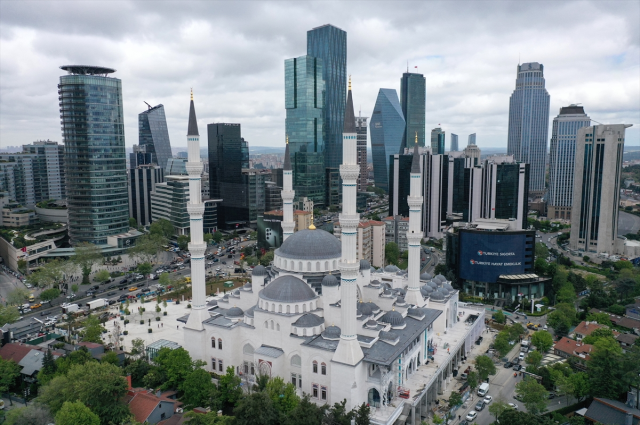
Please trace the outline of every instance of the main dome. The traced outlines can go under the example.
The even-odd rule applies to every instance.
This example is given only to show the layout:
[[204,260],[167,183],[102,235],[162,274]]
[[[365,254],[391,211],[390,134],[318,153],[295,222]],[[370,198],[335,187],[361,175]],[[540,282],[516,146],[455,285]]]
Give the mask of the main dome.
[[314,230],[305,229],[296,232],[285,240],[280,247],[275,251],[275,255],[289,259],[310,260],[333,259],[341,257],[341,242],[333,235],[323,230],[318,229]]
[[260,298],[270,301],[290,303],[309,301],[317,298],[317,295],[313,289],[306,283],[302,280],[292,275],[284,275],[274,280],[265,287],[260,293]]

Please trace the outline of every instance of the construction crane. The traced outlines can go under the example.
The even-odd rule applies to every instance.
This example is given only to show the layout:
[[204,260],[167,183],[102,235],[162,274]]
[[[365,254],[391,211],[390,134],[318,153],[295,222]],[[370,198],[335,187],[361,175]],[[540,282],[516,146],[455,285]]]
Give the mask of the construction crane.
[[146,101],[142,101],[148,106],[148,110],[152,109],[152,106],[148,103]]

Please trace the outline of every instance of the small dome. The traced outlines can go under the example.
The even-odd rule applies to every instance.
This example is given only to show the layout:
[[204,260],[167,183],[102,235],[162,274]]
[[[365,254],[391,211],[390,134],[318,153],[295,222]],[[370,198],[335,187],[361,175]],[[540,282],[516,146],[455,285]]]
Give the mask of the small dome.
[[338,287],[339,283],[337,279],[334,275],[330,274],[327,274],[323,279],[321,283],[322,286],[332,287],[337,285]]
[[360,261],[360,271],[365,270],[367,270],[371,268],[371,266],[370,264],[367,260],[363,259],[361,260]]
[[438,291],[434,291],[430,296],[430,299],[436,301],[443,301],[445,298],[444,294]]
[[333,325],[326,328],[325,329],[321,334],[324,339],[333,340],[339,340],[341,335],[341,329],[338,327]]
[[228,317],[240,317],[244,316],[244,313],[242,309],[234,306],[226,311],[225,316]]
[[400,326],[404,324],[404,319],[401,313],[398,312],[394,310],[385,313],[379,320],[386,323],[390,324],[392,326]]
[[437,283],[432,280],[427,283],[428,286],[435,290],[439,288],[438,287]]
[[308,313],[303,315],[294,322],[292,326],[301,327],[313,327],[318,326],[324,323],[324,318],[318,316],[312,313]]
[[371,273],[375,273],[376,271],[377,270],[373,267],[371,267],[370,270]]
[[267,275],[267,271],[265,267],[261,265],[257,265],[253,270],[252,275],[255,276],[265,276]]
[[376,320],[370,319],[365,323],[365,327],[370,328],[368,329],[373,329],[377,328],[378,324]]
[[265,287],[260,293],[260,298],[272,301],[291,303],[309,301],[317,298],[317,294],[315,292],[307,283],[295,276],[291,275],[284,275],[274,280]]
[[437,274],[439,275],[435,276],[434,280],[437,280],[441,282],[445,282],[448,280],[441,274]]
[[369,303],[364,303],[371,307],[372,312],[374,313],[378,313],[380,310],[380,309],[376,304],[372,302],[367,302]]
[[247,282],[244,286],[243,284],[243,289],[246,290],[250,290],[252,289],[252,285],[251,282]]
[[434,291],[432,290],[434,289],[427,285],[423,285],[420,289],[422,296],[430,296],[430,294]]
[[275,251],[275,255],[290,259],[311,260],[330,259],[341,258],[341,242],[332,234],[323,230],[318,229],[316,230],[304,229],[296,232],[285,240],[280,247]]
[[397,274],[395,275],[402,276],[404,275],[404,271],[402,270],[400,270],[395,273]]
[[410,315],[419,317],[424,315],[422,309],[416,308],[409,308],[408,310],[408,314]]
[[432,279],[432,275],[428,273],[424,273],[420,275],[420,280],[422,280],[427,281]]
[[385,273],[386,272],[394,273],[398,271],[399,271],[399,268],[397,266],[393,265],[389,265],[384,268]]
[[445,297],[449,295],[449,291],[446,289],[442,287],[438,288],[437,292],[438,292],[442,293]]
[[366,316],[369,316],[374,313],[373,312],[372,307],[368,304],[370,303],[358,303],[358,308],[357,308],[362,314]]
[[374,280],[369,284],[373,287],[380,287],[381,284],[379,280]]
[[455,290],[450,284],[446,283],[442,285],[444,286],[443,287],[448,290],[450,294],[454,292],[455,292]]

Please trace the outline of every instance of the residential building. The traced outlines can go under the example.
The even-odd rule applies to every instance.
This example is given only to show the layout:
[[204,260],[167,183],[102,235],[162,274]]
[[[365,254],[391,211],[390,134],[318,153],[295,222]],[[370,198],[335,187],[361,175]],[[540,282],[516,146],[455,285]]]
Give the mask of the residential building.
[[602,398],[594,398],[584,414],[584,418],[592,424],[602,423],[632,425],[636,425],[640,424],[640,410],[636,408],[631,407],[620,401]]
[[293,176],[293,187],[297,195],[312,198],[317,205],[324,206],[326,201],[325,184],[325,164],[326,156],[324,138],[327,133],[327,128],[322,128],[326,123],[323,108],[325,100],[325,82],[323,78],[323,60],[309,55],[285,60],[285,106],[286,112],[285,129],[290,150]]
[[451,152],[455,152],[459,150],[458,145],[458,135],[453,133],[451,133],[450,138],[451,136],[450,143],[450,150]]
[[439,127],[431,130],[431,150],[434,155],[440,154],[441,155],[445,154],[445,140],[446,132]]
[[35,205],[36,199],[33,174],[34,166],[34,158],[32,155],[12,154],[4,155],[0,155],[0,191],[5,192],[10,200],[26,206]]
[[304,197],[300,197],[294,203],[294,209],[309,212],[313,212],[314,208],[314,204],[313,201],[308,198]]
[[[583,321],[577,325],[572,334],[573,337],[578,340],[581,340],[590,335],[597,329],[608,328],[608,326],[599,324],[595,322]],[[614,331],[616,334],[618,333]]]
[[3,206],[1,211],[2,215],[2,226],[8,228],[17,228],[36,224],[38,220],[37,216],[34,210],[15,203],[8,203]]
[[578,360],[574,364],[575,367],[583,371],[586,370],[586,364],[590,358],[590,354],[593,350],[593,345],[583,343],[579,341],[573,340],[566,337],[563,337],[553,345],[554,354],[563,358],[570,358],[572,357]]
[[577,135],[571,224],[570,249],[587,252],[612,253],[622,249],[616,243],[618,231],[618,222],[620,193],[625,131],[631,125],[619,124],[584,127],[579,129]]
[[[6,361],[14,361],[18,366],[22,380],[28,383],[32,383],[37,381],[37,376],[43,365],[43,360],[46,350],[40,346],[27,344],[16,342],[11,342],[3,345],[0,349],[0,358]],[[54,360],[62,356],[62,352],[54,351],[52,353]]]
[[265,211],[280,210],[282,209],[282,200],[281,195],[282,187],[277,186],[274,182],[269,181],[265,181]]
[[[324,123],[320,124],[324,134],[323,140],[324,146],[324,167],[328,168],[337,169],[342,162],[342,137],[344,121],[347,83],[346,67],[347,63],[347,33],[340,28],[327,24],[313,29],[307,32],[307,55],[321,60],[322,79],[324,83],[324,89],[323,104],[318,104],[322,109]],[[334,179],[325,183],[331,186],[328,193],[340,192],[341,188],[340,181]],[[318,206],[322,206],[314,196],[300,192],[294,182],[294,189],[299,196],[309,196]],[[333,196],[327,202],[327,206],[337,206],[341,200]]]
[[508,138],[507,153],[514,156],[516,161],[530,164],[530,170],[529,191],[531,195],[542,195],[545,191],[545,178],[547,150],[549,111],[550,97],[545,87],[544,66],[537,62],[518,64],[517,71],[516,87],[510,98],[509,111]]
[[[386,225],[383,221],[365,220],[360,220],[357,228],[356,243],[357,260],[367,260],[371,266],[378,268],[384,267],[386,234]],[[334,236],[341,240],[342,232],[342,228],[339,222],[334,222]]]
[[414,144],[416,136],[420,147],[425,147],[426,89],[426,80],[423,74],[415,73],[409,73],[407,69],[407,72],[403,74],[401,79],[400,98],[401,109],[406,122],[402,148],[411,148]]
[[468,135],[468,141],[467,145],[477,145],[476,140],[476,133],[471,133],[473,134]]
[[[110,68],[77,65],[60,67],[69,73],[61,77],[58,87],[63,140],[65,147],[65,166],[67,201],[69,213],[69,237],[72,245],[85,242],[101,245],[106,244],[109,236],[126,233],[129,229],[128,185],[126,163],[123,104],[121,80],[108,76],[116,70]],[[92,112],[99,110],[99,114]]]
[[391,155],[402,153],[403,140],[405,125],[405,121],[399,101],[396,90],[392,89],[380,89],[377,98],[372,115],[370,123],[370,132],[375,186],[386,191],[389,191],[389,172]]
[[591,121],[584,111],[583,106],[573,105],[561,108],[558,116],[554,118],[552,126],[552,135],[550,144],[549,167],[549,188],[547,201],[547,214],[548,218],[571,220],[571,209],[573,198],[573,190],[577,133],[579,128],[591,126]]
[[[183,404],[175,399],[176,395],[176,391],[167,391],[163,393],[159,390],[157,393],[153,390],[142,388],[131,388],[131,384],[129,381],[129,388],[124,400],[128,405],[130,411],[137,422],[152,425],[170,418],[173,416],[177,406]],[[131,377],[127,375],[127,380],[130,381]]]
[[629,304],[625,306],[625,316],[636,320],[640,320],[640,299],[636,298],[632,304]]
[[190,223],[189,214],[187,210],[187,204],[189,200],[189,176],[165,176],[165,181],[161,183],[157,183],[154,190],[150,193],[151,209],[151,215],[152,221],[160,219],[165,219],[171,222],[175,229],[177,235],[185,235],[189,234]]
[[367,178],[368,174],[367,167],[367,123],[368,117],[362,117],[361,115],[356,118],[357,148],[357,156],[358,164],[360,167],[360,173],[358,177],[358,185],[357,192],[365,192],[367,189]]
[[157,184],[164,182],[164,169],[158,165],[152,164],[140,165],[135,168],[129,170],[129,211],[130,217],[134,218],[139,226],[144,226],[150,225],[152,221],[150,193],[154,191]]
[[163,104],[152,107],[150,105],[148,110],[140,113],[138,116],[139,146],[144,146],[147,152],[151,154],[151,162],[162,168],[166,168],[168,159],[172,157],[171,147],[165,113]]
[[406,234],[409,229],[409,218],[397,215],[386,217],[382,221],[385,225],[385,243],[393,242],[397,244],[400,251],[403,252],[408,249],[408,243]]

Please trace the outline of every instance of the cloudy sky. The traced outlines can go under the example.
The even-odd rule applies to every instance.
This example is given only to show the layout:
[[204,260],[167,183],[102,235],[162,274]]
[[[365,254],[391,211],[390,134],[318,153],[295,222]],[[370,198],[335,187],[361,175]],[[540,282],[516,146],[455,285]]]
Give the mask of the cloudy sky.
[[627,134],[627,146],[640,146],[640,1],[428,1],[408,2],[362,1],[320,2],[286,1],[56,1],[2,0],[0,4],[0,146],[21,145],[40,139],[61,140],[56,86],[64,64],[100,65],[117,69],[116,77],[122,79],[127,147],[137,143],[137,114],[146,109],[144,101],[165,106],[172,146],[186,146],[189,89],[193,86],[201,135],[209,122],[241,122],[243,135],[254,146],[281,146],[284,142],[284,59],[306,54],[306,30],[329,22],[348,32],[348,73],[352,75],[356,109],[361,108],[362,115],[370,117],[379,87],[399,89],[401,74],[409,67],[426,75],[427,88],[426,131],[440,124],[449,133],[459,134],[461,144],[466,144],[466,134],[477,132],[479,147],[506,147],[509,97],[514,88],[518,61],[544,63],[547,88],[551,96],[550,120],[561,106],[581,102],[592,119],[604,123],[633,123]]

